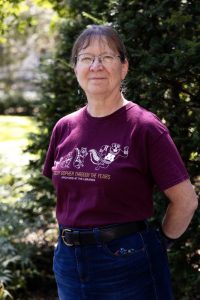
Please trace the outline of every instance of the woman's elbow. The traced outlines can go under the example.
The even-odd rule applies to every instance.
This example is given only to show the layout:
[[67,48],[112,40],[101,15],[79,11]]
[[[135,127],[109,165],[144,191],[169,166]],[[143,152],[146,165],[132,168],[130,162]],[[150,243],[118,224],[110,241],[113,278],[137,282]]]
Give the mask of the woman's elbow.
[[190,206],[191,210],[195,212],[197,210],[198,206],[198,196],[196,194],[195,192],[195,194],[190,202]]

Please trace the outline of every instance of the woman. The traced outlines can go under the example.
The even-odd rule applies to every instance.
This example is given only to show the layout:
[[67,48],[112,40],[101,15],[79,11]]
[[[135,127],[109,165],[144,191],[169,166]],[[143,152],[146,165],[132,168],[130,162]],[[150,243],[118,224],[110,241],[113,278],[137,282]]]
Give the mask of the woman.
[[[60,300],[77,300],[81,299],[100,300],[151,300],[155,299],[164,300],[169,300],[173,298],[172,294],[165,243],[179,237],[186,229],[197,206],[197,199],[186,170],[167,129],[154,114],[125,99],[121,91],[121,83],[128,73],[128,64],[123,43],[114,29],[108,26],[100,26],[94,25],[82,32],[75,42],[72,52],[72,60],[78,83],[85,93],[87,98],[87,105],[79,110],[62,118],[54,127],[44,167],[43,174],[52,179],[57,195],[57,218],[60,230],[58,244],[55,250],[53,266]],[[152,190],[155,184],[164,192],[169,199],[169,204],[162,223],[162,229],[159,231],[149,227],[147,221],[153,214]]]

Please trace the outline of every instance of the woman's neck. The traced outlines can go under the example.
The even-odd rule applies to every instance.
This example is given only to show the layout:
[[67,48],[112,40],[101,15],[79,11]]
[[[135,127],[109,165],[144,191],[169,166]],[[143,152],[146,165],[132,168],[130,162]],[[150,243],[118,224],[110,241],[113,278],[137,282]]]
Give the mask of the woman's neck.
[[94,117],[103,117],[111,114],[128,103],[128,102],[121,93],[118,95],[116,95],[115,99],[108,99],[110,98],[104,99],[95,97],[95,100],[89,99],[88,100],[87,110],[90,115]]

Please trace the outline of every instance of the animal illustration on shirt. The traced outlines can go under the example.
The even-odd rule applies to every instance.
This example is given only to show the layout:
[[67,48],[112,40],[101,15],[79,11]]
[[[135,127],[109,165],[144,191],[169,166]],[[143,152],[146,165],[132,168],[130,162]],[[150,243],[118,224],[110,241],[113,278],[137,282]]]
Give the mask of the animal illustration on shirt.
[[72,152],[69,152],[67,155],[61,158],[60,163],[59,163],[61,168],[69,168],[70,166],[70,164],[73,158],[73,156]]
[[76,154],[75,158],[73,162],[73,166],[77,168],[77,169],[81,169],[79,168],[84,167],[84,162],[85,158],[88,154],[87,148],[82,147],[81,149],[77,148],[75,148],[76,152]]
[[116,143],[112,143],[111,146],[107,145],[103,145],[100,149],[101,150],[97,151],[94,149],[89,150],[90,156],[90,158],[93,164],[94,164],[98,166],[94,169],[98,170],[101,168],[106,168],[114,161],[120,156],[123,157],[127,157],[128,155],[128,151],[129,147],[128,146],[124,147],[124,150],[122,150],[120,144]]

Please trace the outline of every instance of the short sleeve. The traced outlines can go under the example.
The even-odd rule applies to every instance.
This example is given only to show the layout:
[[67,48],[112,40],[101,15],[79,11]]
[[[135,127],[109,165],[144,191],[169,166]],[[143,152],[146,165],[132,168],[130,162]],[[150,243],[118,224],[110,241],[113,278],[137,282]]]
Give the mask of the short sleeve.
[[49,145],[45,160],[44,165],[42,170],[42,174],[47,177],[51,179],[52,177],[52,168],[54,164],[54,160],[56,147],[56,127],[54,127],[53,131],[51,136]]
[[173,141],[168,132],[163,132],[160,136],[154,143],[149,146],[149,162],[150,168],[154,181],[159,188],[162,191],[179,183],[189,178],[188,172],[187,171],[182,160],[178,151]]

